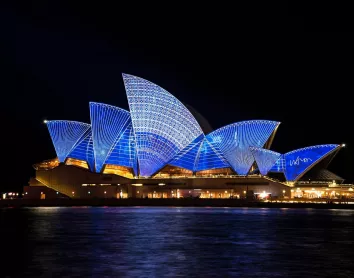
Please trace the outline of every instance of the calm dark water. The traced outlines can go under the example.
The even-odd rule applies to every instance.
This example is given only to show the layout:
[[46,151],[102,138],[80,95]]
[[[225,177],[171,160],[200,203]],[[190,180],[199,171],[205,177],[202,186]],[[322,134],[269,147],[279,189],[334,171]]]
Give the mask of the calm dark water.
[[1,269],[0,276],[7,277],[350,277],[354,277],[354,210],[277,209],[215,208],[79,208],[50,208],[0,209],[0,246],[1,254],[0,263]]

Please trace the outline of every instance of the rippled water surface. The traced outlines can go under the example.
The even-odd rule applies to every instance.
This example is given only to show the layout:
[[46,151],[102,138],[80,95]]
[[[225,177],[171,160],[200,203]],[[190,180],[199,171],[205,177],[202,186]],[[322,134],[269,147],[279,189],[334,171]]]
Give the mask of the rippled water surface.
[[354,210],[278,209],[222,208],[107,208],[79,208],[48,208],[0,209],[0,248],[2,255],[0,259],[1,272],[0,276],[11,277],[350,277],[354,277]]

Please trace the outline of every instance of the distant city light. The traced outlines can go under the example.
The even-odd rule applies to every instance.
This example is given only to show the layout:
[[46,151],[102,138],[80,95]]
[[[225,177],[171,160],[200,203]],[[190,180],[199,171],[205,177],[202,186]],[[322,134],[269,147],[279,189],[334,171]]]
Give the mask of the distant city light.
[[45,119],[43,122],[45,124],[47,124],[48,120]]

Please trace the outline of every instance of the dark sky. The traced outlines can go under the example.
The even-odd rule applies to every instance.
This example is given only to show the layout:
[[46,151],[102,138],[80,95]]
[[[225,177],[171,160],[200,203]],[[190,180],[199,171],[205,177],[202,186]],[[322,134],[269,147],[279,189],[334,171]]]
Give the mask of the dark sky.
[[34,175],[32,164],[56,156],[48,132],[42,123],[44,119],[65,119],[89,122],[88,101],[102,102],[128,109],[127,101],[121,76],[122,72],[139,76],[160,85],[182,101],[191,105],[208,119],[214,129],[238,121],[256,119],[276,120],[282,122],[277,133],[272,149],[282,153],[309,145],[333,143],[346,143],[347,147],[339,152],[329,168],[349,182],[354,180],[353,161],[354,150],[353,129],[353,37],[343,16],[339,21],[329,17],[313,17],[311,11],[289,6],[269,7],[240,6],[236,7],[218,6],[215,1],[208,5],[183,6],[169,2],[155,6],[142,6],[138,3],[108,5],[101,1],[94,4],[58,1],[22,1],[10,1],[0,7],[0,29],[1,109],[3,124],[1,135],[3,154],[0,190],[19,189],[28,182],[29,177]]

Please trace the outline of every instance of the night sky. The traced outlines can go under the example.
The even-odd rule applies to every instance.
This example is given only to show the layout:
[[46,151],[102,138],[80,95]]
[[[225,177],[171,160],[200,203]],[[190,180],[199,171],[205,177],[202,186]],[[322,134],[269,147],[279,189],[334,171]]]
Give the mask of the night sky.
[[[167,2],[155,7],[142,6],[138,3],[110,5],[100,3],[71,4],[61,1],[35,1],[37,3],[11,1],[0,8],[0,26],[1,112],[3,121],[1,130],[2,164],[0,191],[21,189],[35,173],[31,164],[56,157],[44,120],[62,119],[89,122],[88,102],[92,101],[101,102],[128,109],[121,73],[133,74],[158,84],[183,102],[192,106],[206,118],[214,129],[242,120],[261,119],[281,121],[272,149],[284,153],[298,148],[319,144],[346,143],[347,147],[338,153],[329,168],[348,182],[354,182],[353,159],[354,154],[353,119],[353,34],[340,27],[340,23],[327,20],[320,21],[289,7],[279,7],[275,10],[271,7],[220,7],[204,4],[200,6],[183,6]],[[268,10],[276,14],[271,16]]]

